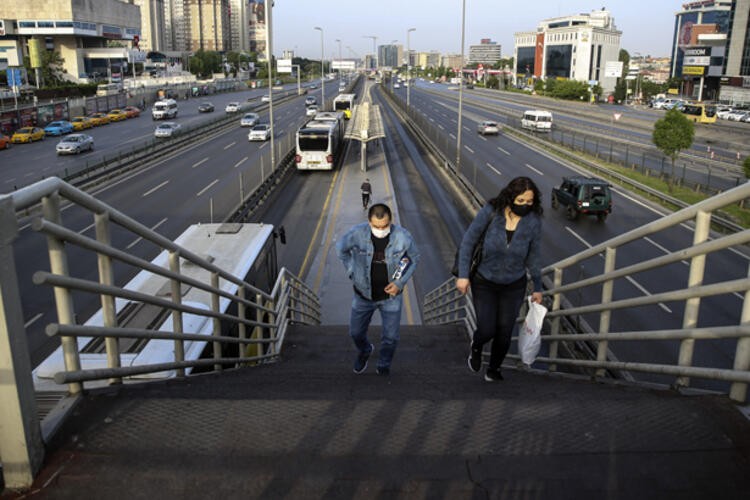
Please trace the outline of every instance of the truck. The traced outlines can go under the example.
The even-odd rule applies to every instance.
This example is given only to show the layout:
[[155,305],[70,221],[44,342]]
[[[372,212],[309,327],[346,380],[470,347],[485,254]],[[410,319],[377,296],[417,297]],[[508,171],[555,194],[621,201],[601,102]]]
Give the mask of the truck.
[[552,208],[556,210],[561,206],[565,208],[566,217],[570,220],[575,220],[580,214],[596,216],[599,221],[604,221],[612,211],[612,200],[610,186],[608,182],[601,179],[590,177],[577,176],[573,177],[564,177],[560,186],[552,189],[551,202]]

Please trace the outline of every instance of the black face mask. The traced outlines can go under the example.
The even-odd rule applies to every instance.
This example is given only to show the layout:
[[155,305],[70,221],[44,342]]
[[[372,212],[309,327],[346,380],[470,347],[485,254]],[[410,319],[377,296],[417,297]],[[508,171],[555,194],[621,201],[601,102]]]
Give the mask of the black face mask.
[[533,209],[532,205],[522,204],[524,205],[520,205],[513,203],[510,208],[513,213],[521,217],[528,215]]

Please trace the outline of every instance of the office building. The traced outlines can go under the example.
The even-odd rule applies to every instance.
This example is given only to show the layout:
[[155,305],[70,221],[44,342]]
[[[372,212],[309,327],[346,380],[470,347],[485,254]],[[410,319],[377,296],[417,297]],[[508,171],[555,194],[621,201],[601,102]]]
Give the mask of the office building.
[[141,21],[141,35],[138,42],[138,47],[143,51],[162,51],[166,49],[165,40],[166,40],[165,5],[164,0],[134,0],[134,4],[140,7]]
[[222,52],[231,50],[231,34],[229,18],[229,0],[186,0],[185,5],[189,22],[189,33],[187,37],[189,51],[203,50],[208,51],[218,51]]
[[462,58],[461,54],[446,54],[440,58],[440,65],[446,68],[450,68],[454,70],[458,70],[458,69],[463,67]]
[[614,91],[618,76],[605,73],[606,63],[619,61],[620,41],[622,33],[616,28],[613,16],[606,9],[589,13],[548,19],[541,22],[535,31],[516,33],[514,52],[516,85],[521,86],[532,84],[534,79],[560,78],[599,83],[606,94]]
[[185,0],[165,0],[164,7],[165,37],[165,50],[172,52],[189,52],[189,33],[190,25],[188,11]]
[[247,0],[230,0],[229,20],[230,30],[230,42],[231,50],[241,52],[250,50],[248,22],[249,24],[249,4]]
[[266,60],[266,15],[265,11],[266,7],[265,0],[248,0],[247,26],[248,30],[249,50],[258,54],[258,60]]
[[732,7],[727,38],[728,42],[724,67],[724,74],[720,79],[720,86],[719,99],[724,102],[736,103],[746,105],[750,104],[750,0],[736,0],[732,3]]
[[501,45],[498,44],[490,39],[481,39],[480,44],[478,45],[471,45],[469,48],[468,64],[482,64],[485,66],[493,66],[502,58],[501,53]]
[[382,45],[378,47],[378,64],[380,67],[397,68],[403,64],[403,46],[399,44],[391,44],[389,45]]

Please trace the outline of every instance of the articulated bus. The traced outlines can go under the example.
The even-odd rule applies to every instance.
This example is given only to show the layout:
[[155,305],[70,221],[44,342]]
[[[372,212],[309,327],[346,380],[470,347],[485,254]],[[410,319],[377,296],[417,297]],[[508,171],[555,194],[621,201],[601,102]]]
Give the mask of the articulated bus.
[[717,120],[717,113],[716,106],[702,103],[687,103],[683,105],[682,110],[683,114],[690,120],[696,123],[715,123]]
[[343,112],[345,120],[350,120],[354,106],[355,94],[340,94],[333,100],[333,107],[334,111]]
[[[223,224],[197,224],[189,226],[174,242],[261,290],[270,293],[278,274],[274,230],[271,224],[227,223]],[[171,309],[116,297],[115,306],[118,328],[136,328],[172,332],[173,328]],[[124,338],[119,341],[122,366],[134,366],[173,362],[175,345],[173,340]],[[210,341],[213,329],[213,318],[195,314],[183,313],[183,333],[206,335],[207,341],[184,341],[185,361],[211,357],[213,345]],[[65,370],[61,346],[32,371],[37,392],[54,392],[67,389],[53,381],[54,374]],[[125,289],[165,299],[171,298],[171,280],[143,269],[126,284]],[[107,368],[107,357],[104,338],[78,337],[77,341],[82,369]],[[182,304],[196,308],[211,310],[211,293],[187,284],[182,284]],[[181,258],[180,274],[210,284],[210,271]],[[173,371],[148,373],[125,378],[125,382],[172,378],[177,374]],[[221,296],[220,309],[222,313],[237,315],[237,303]],[[165,250],[150,262],[168,270],[169,253]],[[85,322],[85,326],[104,326],[102,309]],[[237,325],[222,322],[221,335],[238,336]],[[237,291],[237,285],[226,280],[221,280],[221,289],[234,295]],[[106,381],[87,382],[92,387],[104,385]],[[222,355],[237,356],[236,347],[235,352],[223,351]]]
[[343,113],[333,112],[319,112],[314,119],[306,123],[296,132],[296,151],[295,160],[298,170],[333,170],[339,158],[339,153],[344,143],[344,132]]

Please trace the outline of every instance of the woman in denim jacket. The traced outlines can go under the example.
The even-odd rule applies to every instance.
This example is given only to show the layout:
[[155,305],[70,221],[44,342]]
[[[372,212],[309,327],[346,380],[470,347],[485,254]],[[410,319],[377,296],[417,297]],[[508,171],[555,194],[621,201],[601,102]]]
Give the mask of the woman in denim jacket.
[[[490,361],[484,378],[488,381],[502,380],[500,368],[510,346],[511,335],[526,293],[528,269],[533,285],[532,301],[540,303],[542,299],[541,267],[540,262],[541,218],[543,210],[541,206],[540,192],[532,180],[526,177],[519,177],[512,180],[501,192],[479,211],[463,237],[459,252],[457,288],[464,295],[471,285],[478,329],[474,333],[468,364],[472,372],[479,372],[482,364],[482,351],[485,344],[492,340]],[[486,228],[481,261],[474,276],[469,276],[473,251]]]

